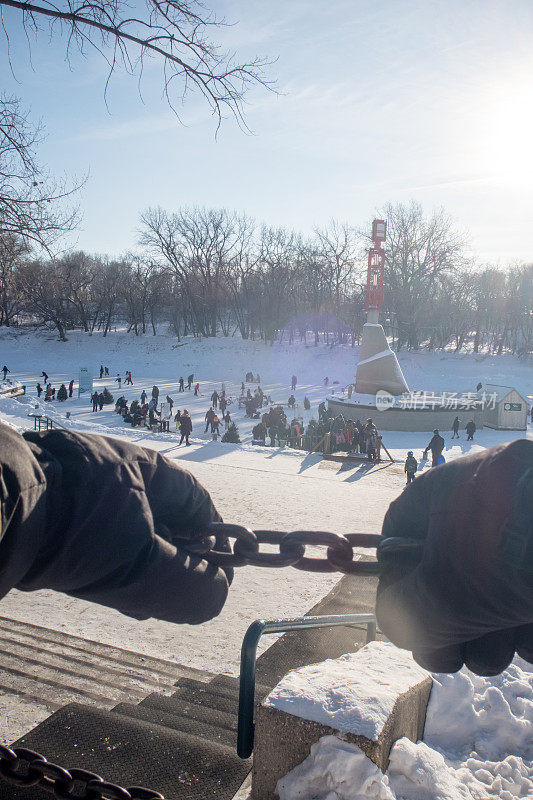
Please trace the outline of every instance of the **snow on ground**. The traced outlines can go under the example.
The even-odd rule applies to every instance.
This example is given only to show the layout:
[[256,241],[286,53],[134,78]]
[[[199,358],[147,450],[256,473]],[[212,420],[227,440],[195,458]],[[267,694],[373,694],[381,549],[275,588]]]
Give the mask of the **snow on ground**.
[[[465,668],[455,675],[434,674],[423,740],[415,744],[406,738],[400,739],[391,749],[389,770],[385,776],[356,745],[342,740],[342,735],[324,737],[311,748],[310,756],[277,783],[281,800],[363,800],[370,797],[380,800],[489,800],[533,797],[533,668],[517,657],[502,675],[490,679],[478,677]],[[387,644],[374,642],[364,648],[354,657],[328,661],[314,667],[315,676],[322,672],[322,679],[313,682],[309,667],[293,672],[268,699],[274,706],[306,718],[313,719],[334,728],[360,733],[378,733],[385,720],[390,701],[384,684],[391,683],[398,693],[405,690],[406,680],[413,682],[428,674],[414,663],[410,655]],[[369,666],[373,661],[386,664],[388,648],[392,650],[395,672],[390,667],[384,681]],[[355,701],[356,696],[376,699],[376,704],[368,701],[367,717],[363,716]],[[357,688],[352,687],[353,669],[362,658],[361,670],[356,673]],[[343,666],[347,674],[345,683],[339,679]]]
[[[251,422],[233,403],[229,408],[243,438],[243,445],[228,445],[212,441],[210,434],[204,434],[203,418],[213,389],[225,384],[228,395],[236,399],[246,372],[260,373],[262,389],[276,402],[287,402],[291,375],[298,375],[297,411],[306,421],[329,392],[353,380],[359,349],[345,346],[266,345],[238,339],[177,340],[165,335],[136,337],[121,330],[104,337],[71,331],[67,342],[59,342],[54,334],[1,329],[0,334],[0,361],[11,369],[9,378],[26,384],[28,394],[20,399],[0,399],[0,418],[21,430],[33,427],[28,413],[46,413],[70,429],[115,436],[162,452],[189,470],[208,488],[225,520],[254,527],[288,530],[310,527],[345,532],[379,532],[387,507],[404,486],[403,463],[407,449],[424,449],[429,435],[387,432],[385,441],[397,463],[370,467],[366,464],[348,465],[321,461],[320,456],[284,449],[251,447]],[[139,623],[100,606],[46,592],[26,594],[14,591],[1,601],[0,614],[194,666],[235,674],[238,669],[240,643],[247,627],[254,619],[303,614],[332,588],[339,576],[308,574],[293,569],[269,570],[247,567],[238,571],[222,616],[199,628],[154,621]],[[191,447],[180,446],[176,430],[161,435],[126,425],[110,405],[93,414],[88,396],[55,403],[38,402],[35,389],[43,368],[56,388],[77,376],[80,365],[92,368],[96,377],[101,363],[109,367],[111,377],[94,383],[100,389],[107,385],[116,398],[123,393],[129,401],[158,384],[162,400],[169,393],[178,408],[188,407],[194,423]],[[511,356],[492,357],[441,353],[400,354],[400,362],[411,387],[471,391],[478,381],[510,383],[526,394],[532,373],[531,366]],[[447,459],[515,438],[517,434],[486,429],[479,432],[474,443],[462,439],[448,442]],[[192,373],[200,383],[200,396],[178,392],[178,378]],[[113,378],[131,369],[135,386],[118,388]],[[311,399],[312,412],[303,412],[303,396]],[[260,647],[266,648],[273,639],[265,636]],[[323,386],[323,377],[331,379],[329,389]]]
[[[306,423],[324,397],[353,381],[359,348],[293,345],[265,347],[263,343],[230,339],[177,341],[168,335],[136,337],[121,330],[106,337],[71,332],[66,343],[58,342],[54,334],[0,329],[0,361],[11,369],[10,379],[27,385],[27,395],[18,400],[0,397],[0,419],[21,431],[32,427],[28,413],[46,413],[70,429],[118,437],[162,452],[193,473],[208,488],[225,520],[254,527],[288,530],[310,528],[349,532],[379,532],[388,505],[404,487],[403,461],[409,448],[420,456],[430,434],[386,432],[384,441],[397,463],[347,466],[288,449],[251,447],[252,424],[234,402],[229,409],[240,430],[243,445],[225,445],[204,434],[203,418],[213,389],[225,384],[227,394],[235,400],[246,372],[260,373],[263,390],[276,402],[287,402],[291,374],[298,375],[297,413]],[[318,784],[317,797],[357,799],[352,786],[369,786],[367,795],[386,800],[434,800],[532,797],[531,770],[526,774],[514,748],[526,730],[531,748],[531,678],[516,664],[498,679],[479,679],[466,672],[446,679],[439,675],[431,703],[425,743],[416,745],[402,739],[394,748],[389,782],[352,748],[332,736],[315,751],[315,774],[332,777]],[[212,671],[237,674],[242,637],[253,619],[304,614],[336,584],[339,575],[308,574],[291,569],[270,570],[248,567],[237,571],[228,602],[220,617],[200,627],[178,626],[154,620],[139,623],[108,609],[47,591],[26,594],[14,590],[0,602],[0,615]],[[157,383],[161,399],[170,393],[177,408],[189,408],[194,426],[190,448],[179,447],[177,433],[153,434],[143,429],[132,429],[109,407],[92,414],[88,396],[52,403],[38,402],[35,388],[43,368],[56,388],[78,376],[79,366],[91,367],[96,377],[101,363],[110,367],[111,377],[94,384],[130,401]],[[401,366],[412,390],[472,392],[478,381],[513,385],[525,396],[531,395],[532,364],[510,356],[458,355],[447,353],[400,353]],[[479,431],[474,442],[447,440],[446,460],[530,434],[487,430]],[[17,698],[4,696],[0,698],[0,713],[9,729],[26,728]],[[193,372],[200,385],[200,397],[178,393],[178,379]],[[113,378],[129,369],[136,385],[119,389]],[[295,789],[286,799],[315,796]],[[304,395],[311,400],[312,412],[303,411]],[[273,641],[273,637],[263,637],[260,653]],[[48,713],[42,708],[33,719],[33,725]],[[323,386],[323,377],[329,376],[329,389]],[[344,777],[336,785],[335,772]]]

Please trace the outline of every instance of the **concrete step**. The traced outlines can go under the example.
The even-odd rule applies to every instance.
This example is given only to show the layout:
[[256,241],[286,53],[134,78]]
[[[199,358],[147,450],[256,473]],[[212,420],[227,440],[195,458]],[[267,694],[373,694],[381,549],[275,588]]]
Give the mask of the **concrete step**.
[[236,732],[227,728],[218,726],[211,721],[205,722],[180,714],[163,711],[150,706],[145,706],[126,703],[120,703],[112,711],[123,715],[157,724],[173,730],[177,730],[234,748],[236,744]]
[[5,706],[10,713],[20,709],[21,723],[14,726],[12,737],[7,729],[2,732],[2,740],[12,740],[30,729],[46,715],[46,710],[52,712],[69,703],[76,702],[103,709],[111,709],[119,702],[137,702],[153,692],[169,695],[176,691],[175,682],[181,676],[205,681],[213,677],[212,673],[188,668],[161,659],[153,658],[27,623],[0,617],[0,709]]
[[238,696],[227,696],[219,694],[215,691],[211,690],[208,685],[199,685],[195,686],[183,686],[173,693],[170,699],[179,699],[188,702],[204,706],[212,710],[217,710],[229,714],[236,715],[238,710]]
[[[206,683],[186,677],[178,679],[175,685],[180,688],[185,687],[206,687],[215,693],[238,700],[239,694],[239,678],[225,675],[217,675]],[[256,683],[255,689],[256,697],[261,699],[271,692],[271,688],[263,684]]]
[[237,711],[235,707],[234,713],[230,713],[185,700],[179,697],[167,697],[157,694],[151,694],[140,703],[139,706],[152,708],[157,710],[176,715],[181,715],[204,722],[233,730],[237,730]]
[[[70,768],[74,766],[97,773],[106,780],[124,786],[144,786],[160,792],[169,800],[220,800],[232,798],[242,784],[251,767],[250,761],[242,761],[231,747],[147,721],[116,713],[94,709],[72,703],[54,714],[15,744],[44,754],[49,760]],[[0,781],[0,800],[28,800],[28,789],[20,789]],[[34,787],[30,790],[33,800],[47,800],[51,796],[42,789]]]

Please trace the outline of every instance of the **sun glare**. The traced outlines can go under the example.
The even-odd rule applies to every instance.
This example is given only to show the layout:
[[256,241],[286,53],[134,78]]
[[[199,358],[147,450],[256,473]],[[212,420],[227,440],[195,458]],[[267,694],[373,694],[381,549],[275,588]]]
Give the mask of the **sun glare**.
[[480,131],[480,159],[485,170],[509,183],[516,185],[530,186],[533,179],[533,149],[532,144],[533,122],[533,92],[530,83],[522,82],[509,85],[492,97],[491,107],[487,110],[485,130]]

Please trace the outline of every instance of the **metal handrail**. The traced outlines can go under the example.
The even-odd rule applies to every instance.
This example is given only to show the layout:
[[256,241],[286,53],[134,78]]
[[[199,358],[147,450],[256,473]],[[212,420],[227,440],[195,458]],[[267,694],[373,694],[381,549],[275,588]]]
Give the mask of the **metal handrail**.
[[41,430],[41,420],[44,420],[44,424],[47,431],[53,429],[54,425],[68,432],[70,430],[56,419],[50,417],[44,414],[39,414],[29,413],[28,416],[29,418],[33,418],[34,422],[34,430]]
[[243,640],[241,651],[239,695],[237,743],[237,755],[244,760],[252,754],[254,742],[254,716],[255,682],[257,649],[261,635],[287,632],[285,631],[344,625],[358,625],[366,622],[367,630],[366,643],[376,639],[376,619],[374,614],[360,614],[309,616],[289,619],[257,620],[250,625]]

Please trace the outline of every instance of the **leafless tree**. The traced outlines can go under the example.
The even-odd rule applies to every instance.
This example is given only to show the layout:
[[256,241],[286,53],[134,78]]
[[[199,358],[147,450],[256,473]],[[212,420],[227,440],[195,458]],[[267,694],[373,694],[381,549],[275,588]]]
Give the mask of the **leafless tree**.
[[441,285],[443,279],[463,267],[466,262],[464,251],[465,239],[455,228],[451,220],[443,210],[435,211],[427,218],[420,204],[413,201],[409,204],[387,204],[382,211],[383,218],[387,219],[386,268],[385,290],[387,307],[397,316],[399,348],[404,344],[417,349],[420,343],[421,325]]
[[246,219],[226,210],[191,208],[185,208],[174,214],[169,214],[161,209],[150,209],[141,216],[142,225],[140,242],[151,255],[160,259],[162,265],[171,270],[178,280],[182,299],[188,306],[195,319],[197,328],[202,335],[216,336],[220,314],[227,297],[227,276],[233,260],[240,257],[249,224]]
[[22,237],[10,234],[0,235],[0,325],[11,326],[15,321],[20,310],[21,304],[19,289],[17,285],[17,271],[27,258],[30,249]]
[[61,341],[67,341],[67,329],[76,322],[69,299],[66,293],[64,284],[58,276],[51,263],[36,260],[22,265],[18,271],[18,281],[22,299],[28,314],[32,316],[39,325],[45,325],[52,324],[57,330]]
[[333,301],[333,310],[338,314],[344,299],[353,287],[353,281],[357,271],[360,267],[357,258],[357,238],[354,228],[345,223],[341,224],[333,220],[324,228],[315,227],[315,233],[318,243],[318,247],[322,255],[324,273]]
[[[219,125],[225,111],[234,116],[240,124],[244,124],[242,111],[245,92],[252,85],[272,86],[265,76],[265,68],[269,62],[261,57],[240,64],[231,52],[224,51],[211,38],[211,32],[225,26],[226,22],[218,18],[197,0],[147,0],[134,6],[126,0],[63,0],[32,2],[21,0],[0,0],[0,5],[20,11],[22,26],[28,35],[36,35],[46,30],[54,41],[61,35],[65,41],[67,59],[75,48],[82,54],[88,46],[101,53],[109,67],[108,82],[118,65],[141,77],[146,60],[150,58],[161,66],[164,91],[170,105],[175,111],[178,99],[182,100],[192,90],[199,91],[207,102]],[[9,44],[9,32],[4,20],[4,33]]]
[[79,184],[69,187],[66,183],[53,180],[37,161],[36,150],[42,138],[42,129],[33,127],[26,113],[22,110],[20,101],[15,98],[0,97],[0,237],[20,237],[27,243],[35,244],[49,251],[59,238],[76,226],[78,219],[77,211],[65,207],[64,202],[79,188]]

